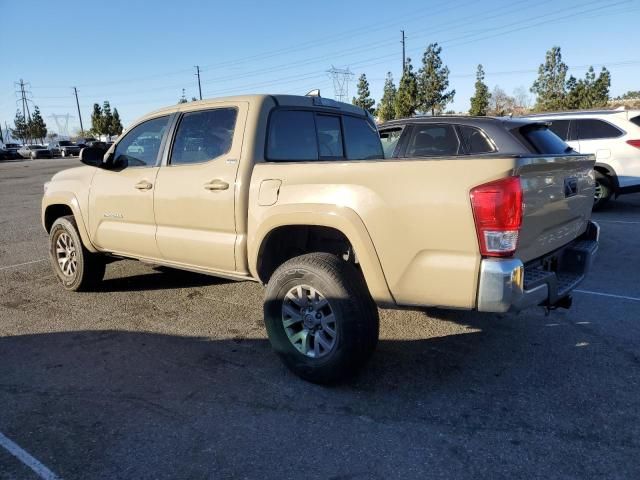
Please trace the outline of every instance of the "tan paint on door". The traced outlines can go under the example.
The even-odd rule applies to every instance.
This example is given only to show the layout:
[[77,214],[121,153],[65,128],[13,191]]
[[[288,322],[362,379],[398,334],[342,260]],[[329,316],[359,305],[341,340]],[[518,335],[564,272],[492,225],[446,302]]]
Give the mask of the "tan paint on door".
[[236,232],[235,215],[236,176],[241,156],[244,130],[248,108],[248,104],[243,102],[233,103],[224,102],[219,105],[221,108],[236,107],[238,111],[233,141],[229,152],[210,161],[191,165],[162,166],[158,175],[155,196],[155,210],[157,226],[156,239],[163,258],[169,262],[228,272],[236,272],[235,255]]
[[90,213],[89,217],[90,233],[94,245],[100,249],[129,256],[152,258],[161,258],[155,239],[155,224],[153,198],[156,178],[159,169],[155,167],[130,167],[118,172],[99,169],[93,178],[90,193]]

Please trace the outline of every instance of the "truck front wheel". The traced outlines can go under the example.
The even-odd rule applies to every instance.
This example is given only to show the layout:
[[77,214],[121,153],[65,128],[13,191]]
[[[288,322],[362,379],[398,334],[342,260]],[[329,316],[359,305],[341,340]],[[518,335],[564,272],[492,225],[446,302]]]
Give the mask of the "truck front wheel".
[[267,286],[264,308],[265,325],[272,346],[288,368],[303,379],[316,383],[325,384],[334,383],[353,376],[372,354],[378,341],[379,323],[377,308],[371,297],[361,274],[354,266],[331,254],[323,253],[312,253],[293,258],[279,267],[271,277]]
[[102,256],[90,252],[83,246],[74,216],[65,216],[57,219],[53,224],[50,231],[50,245],[49,252],[50,260],[53,270],[65,289],[75,291],[89,290],[101,281],[104,276],[106,264]]

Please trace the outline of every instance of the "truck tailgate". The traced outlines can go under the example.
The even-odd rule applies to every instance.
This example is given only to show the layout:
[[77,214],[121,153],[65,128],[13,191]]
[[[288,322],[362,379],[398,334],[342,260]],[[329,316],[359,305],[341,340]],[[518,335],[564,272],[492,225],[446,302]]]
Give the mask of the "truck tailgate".
[[594,186],[593,167],[596,159],[591,155],[572,155],[562,156],[527,157],[519,159],[515,173],[520,176],[523,193],[524,212],[516,256],[524,262],[540,257],[572,241],[586,230],[593,206]]

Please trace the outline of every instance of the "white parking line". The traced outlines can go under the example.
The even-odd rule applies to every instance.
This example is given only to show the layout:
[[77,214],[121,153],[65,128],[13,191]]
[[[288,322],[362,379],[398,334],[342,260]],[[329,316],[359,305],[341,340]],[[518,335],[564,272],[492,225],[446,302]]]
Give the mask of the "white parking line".
[[27,265],[39,263],[47,261],[46,257],[45,259],[41,259],[12,265],[0,267],[0,271]]
[[0,446],[4,447],[9,452],[32,470],[43,480],[61,480],[61,478],[55,474],[39,461],[32,456],[18,445],[1,433],[0,434]]
[[625,224],[634,224],[632,225],[640,224],[640,221],[632,221],[612,220],[597,220],[598,223],[606,223]]
[[577,289],[573,292],[592,295],[608,297],[628,300],[640,302],[640,297],[635,297],[620,295],[606,293],[583,290]]

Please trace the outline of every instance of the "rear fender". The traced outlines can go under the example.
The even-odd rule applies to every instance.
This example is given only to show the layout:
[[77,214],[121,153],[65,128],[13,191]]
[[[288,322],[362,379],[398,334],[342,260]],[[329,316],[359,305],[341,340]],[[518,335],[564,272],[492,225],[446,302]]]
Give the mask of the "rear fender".
[[250,220],[248,240],[248,248],[249,268],[253,277],[258,278],[258,258],[261,246],[270,232],[279,227],[299,225],[308,225],[330,227],[342,232],[349,240],[361,268],[371,296],[380,306],[394,306],[395,302],[388,287],[375,247],[365,226],[361,219],[352,209],[335,205],[315,204],[307,204],[302,205],[288,204],[271,207],[258,219],[253,219],[256,223],[253,229]]

